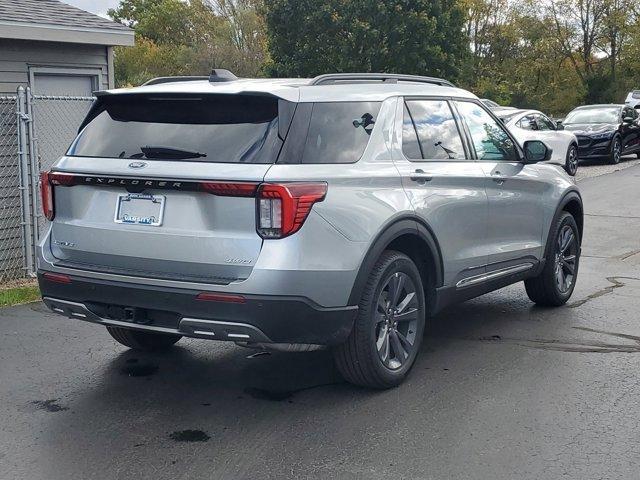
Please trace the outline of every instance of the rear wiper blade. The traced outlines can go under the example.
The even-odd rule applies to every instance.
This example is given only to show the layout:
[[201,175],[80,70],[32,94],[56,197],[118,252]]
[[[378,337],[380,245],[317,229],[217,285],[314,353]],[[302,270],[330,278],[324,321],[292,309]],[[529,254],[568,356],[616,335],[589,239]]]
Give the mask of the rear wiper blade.
[[175,160],[206,157],[208,154],[199,152],[186,150],[172,147],[160,146],[143,146],[139,148],[146,158],[177,159]]

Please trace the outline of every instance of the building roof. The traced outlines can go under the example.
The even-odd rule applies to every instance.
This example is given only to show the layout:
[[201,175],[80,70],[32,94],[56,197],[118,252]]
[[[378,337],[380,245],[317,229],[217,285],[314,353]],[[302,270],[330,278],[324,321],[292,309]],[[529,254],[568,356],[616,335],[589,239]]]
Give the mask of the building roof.
[[4,38],[75,43],[84,43],[108,45],[134,45],[134,34],[131,29],[119,23],[98,16],[58,0],[0,0],[0,38]]

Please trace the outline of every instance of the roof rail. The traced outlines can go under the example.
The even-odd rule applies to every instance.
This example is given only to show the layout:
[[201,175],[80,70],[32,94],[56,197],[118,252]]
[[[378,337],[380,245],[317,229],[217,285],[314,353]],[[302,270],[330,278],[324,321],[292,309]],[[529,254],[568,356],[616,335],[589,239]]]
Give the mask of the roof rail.
[[336,83],[362,83],[371,82],[394,83],[402,82],[425,83],[434,84],[443,86],[454,87],[452,83],[443,79],[432,77],[402,74],[376,73],[333,73],[318,76],[312,79],[308,85],[320,85]]
[[186,81],[207,80],[210,78],[207,76],[173,76],[169,77],[160,77],[154,78],[142,84],[142,86],[146,86],[166,83],[181,82]]

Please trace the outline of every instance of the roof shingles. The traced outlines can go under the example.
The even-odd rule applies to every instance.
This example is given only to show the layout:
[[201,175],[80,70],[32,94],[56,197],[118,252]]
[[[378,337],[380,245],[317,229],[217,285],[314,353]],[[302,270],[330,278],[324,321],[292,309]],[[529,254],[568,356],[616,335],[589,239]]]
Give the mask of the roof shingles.
[[85,11],[58,0],[0,0],[0,21],[16,22],[28,24],[54,25],[72,28],[92,28],[116,31],[131,31],[128,27]]

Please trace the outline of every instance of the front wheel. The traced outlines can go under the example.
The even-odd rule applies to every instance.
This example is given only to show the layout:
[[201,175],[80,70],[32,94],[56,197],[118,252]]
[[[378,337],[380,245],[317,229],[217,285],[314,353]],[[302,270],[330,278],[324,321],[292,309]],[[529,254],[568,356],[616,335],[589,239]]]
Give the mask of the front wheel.
[[114,339],[121,344],[135,350],[146,351],[157,351],[164,350],[169,348],[182,338],[180,335],[166,334],[162,333],[150,332],[119,327],[107,326],[107,330]]
[[610,154],[609,157],[609,163],[614,164],[618,164],[620,161],[622,153],[622,144],[621,140],[619,136],[615,136],[612,141]]
[[570,145],[566,155],[565,168],[566,172],[571,176],[575,176],[577,172],[578,166],[578,150],[576,144]]
[[555,222],[552,230],[550,242],[546,254],[546,262],[543,270],[538,276],[525,281],[526,292],[531,300],[540,306],[559,306],[565,304],[571,296],[575,287],[578,271],[580,252],[580,240],[578,228],[574,218],[570,213],[564,211]]
[[404,380],[414,363],[420,348],[424,331],[426,310],[424,289],[420,273],[415,264],[408,256],[396,251],[385,251],[377,262],[370,274],[359,304],[358,315],[351,333],[346,342],[334,348],[334,357],[337,368],[347,381],[361,386],[384,389],[396,386]]

